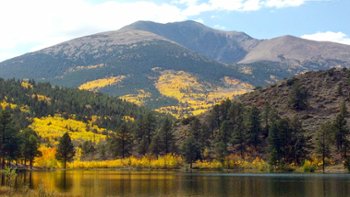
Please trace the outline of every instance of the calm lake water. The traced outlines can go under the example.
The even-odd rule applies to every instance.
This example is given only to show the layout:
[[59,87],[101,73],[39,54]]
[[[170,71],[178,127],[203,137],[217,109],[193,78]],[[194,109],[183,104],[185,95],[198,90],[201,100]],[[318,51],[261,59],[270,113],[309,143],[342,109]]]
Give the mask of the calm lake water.
[[256,197],[260,196],[273,197],[350,197],[350,175],[346,174],[329,174],[325,175],[319,174],[236,174],[214,173],[187,173],[172,171],[123,171],[101,170],[73,170],[75,171],[35,172],[19,175],[18,184],[26,183],[30,187],[36,189],[40,186],[50,190],[65,193],[74,196],[147,196],[208,196]]

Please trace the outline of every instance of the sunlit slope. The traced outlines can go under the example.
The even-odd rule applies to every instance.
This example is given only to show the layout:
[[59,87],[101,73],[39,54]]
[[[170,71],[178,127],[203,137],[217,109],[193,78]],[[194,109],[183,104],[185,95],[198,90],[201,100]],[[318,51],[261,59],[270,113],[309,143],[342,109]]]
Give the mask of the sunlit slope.
[[87,122],[78,121],[73,118],[64,118],[59,115],[50,116],[39,118],[33,118],[33,122],[30,126],[33,130],[37,132],[40,137],[49,143],[55,143],[64,133],[68,132],[73,140],[78,141],[87,141],[98,142],[107,137],[103,134],[106,134],[106,129],[101,128],[95,125],[91,121]]
[[0,110],[9,110],[15,114],[17,127],[29,127],[36,131],[38,134],[47,145],[52,145],[56,144],[59,137],[68,132],[76,144],[85,141],[99,142],[101,140],[105,139],[108,132],[116,131],[124,123],[134,121],[148,110],[120,100],[116,97],[112,97],[98,93],[73,89],[54,87],[47,83],[36,83],[32,81],[28,81],[6,80],[0,79]]
[[80,85],[79,88],[81,90],[97,91],[102,88],[113,85],[116,85],[117,83],[122,81],[125,77],[125,76],[121,75],[123,76],[109,77],[98,79],[91,81],[86,82]]
[[146,100],[147,99],[151,97],[152,95],[151,93],[147,92],[146,91],[141,89],[142,90],[138,90],[136,94],[130,94],[124,95],[120,97],[119,98],[128,102],[134,103],[135,104],[139,106],[143,106],[145,104]]
[[207,82],[201,81],[195,76],[189,73],[182,71],[176,71],[166,70],[161,73],[155,85],[161,94],[168,97],[175,98],[180,103],[176,105],[165,106],[157,109],[157,111],[162,112],[169,113],[176,117],[186,117],[192,115],[197,115],[202,113],[206,111],[215,104],[216,104],[228,98],[232,99],[234,97],[245,93],[249,91],[253,88],[250,84],[242,82],[236,79],[233,79],[229,77],[223,77],[221,86],[220,86]]

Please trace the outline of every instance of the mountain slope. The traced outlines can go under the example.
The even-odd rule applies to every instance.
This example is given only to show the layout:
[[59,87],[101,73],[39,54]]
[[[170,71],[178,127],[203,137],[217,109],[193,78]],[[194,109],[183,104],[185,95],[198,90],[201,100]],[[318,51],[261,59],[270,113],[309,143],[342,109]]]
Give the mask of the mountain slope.
[[[350,101],[349,97],[350,93],[350,69],[333,69],[325,71],[311,72],[298,75],[293,78],[279,82],[275,85],[240,96],[239,100],[244,104],[251,106],[256,106],[262,110],[267,103],[283,117],[291,118],[296,115],[302,122],[305,129],[312,131],[316,131],[322,123],[328,120],[333,120],[340,109],[340,105],[344,100],[347,107],[350,108]],[[296,84],[307,91],[307,108],[304,110],[296,110],[290,107],[290,101],[293,89]],[[347,122],[350,122],[349,117]]]
[[[38,81],[47,81],[60,86],[73,87],[115,95],[132,102],[165,112],[169,112],[179,117],[202,113],[221,100],[251,91],[254,86],[264,86],[292,76],[296,74],[312,70],[324,70],[333,67],[350,67],[350,46],[326,42],[316,42],[288,36],[267,40],[257,40],[242,32],[222,31],[213,29],[193,21],[162,24],[145,21],[139,21],[116,31],[104,32],[71,40],[45,49],[23,55],[0,63],[0,77],[7,78],[19,78],[34,79]],[[175,83],[170,81],[174,79]]]
[[[0,64],[0,76],[8,78],[27,78],[50,82],[54,84],[69,87],[79,87],[83,89],[93,90],[118,96],[129,101],[155,108],[165,107],[166,111],[178,116],[191,115],[195,105],[204,110],[217,102],[230,94],[223,95],[223,98],[202,100],[202,104],[194,103],[184,103],[187,109],[178,114],[179,106],[183,101],[171,96],[162,93],[156,85],[164,73],[173,72],[191,76],[203,87],[200,94],[204,97],[211,92],[222,91],[248,92],[252,87],[245,78],[245,74],[239,73],[223,64],[206,58],[176,43],[158,35],[146,31],[122,29],[118,31],[107,32],[79,38],[69,41],[35,52],[11,59]],[[243,86],[231,85],[225,82],[225,77],[239,82]],[[148,95],[143,97],[140,92]]]
[[276,38],[262,41],[245,56],[239,63],[250,63],[259,61],[263,61],[282,62],[289,61],[293,64],[297,65],[297,64],[301,65],[306,61],[329,60],[337,60],[345,62],[350,62],[349,52],[350,46],[346,45],[328,42],[319,42],[308,40],[303,39],[291,36],[284,36]]
[[134,30],[134,29],[148,31],[166,38],[175,42],[207,57],[214,60],[225,63],[234,63],[239,61],[246,55],[248,51],[255,47],[260,41],[242,32],[229,31],[231,32],[217,30],[204,26],[204,25],[194,21],[189,21],[161,24],[148,21],[140,21],[123,28],[123,29]]

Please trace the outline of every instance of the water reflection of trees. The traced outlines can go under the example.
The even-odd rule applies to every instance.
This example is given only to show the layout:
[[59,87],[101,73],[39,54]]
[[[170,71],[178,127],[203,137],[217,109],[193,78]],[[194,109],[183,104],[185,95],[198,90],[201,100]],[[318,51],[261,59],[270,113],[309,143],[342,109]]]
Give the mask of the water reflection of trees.
[[[297,175],[293,174],[289,175],[264,175],[228,174],[192,173],[148,171],[116,171],[92,170],[90,171],[65,171],[43,172],[32,172],[18,173],[16,180],[16,185],[36,189],[42,186],[47,190],[85,196],[113,196],[117,195],[124,196],[218,196],[244,197],[263,196],[275,197],[279,196],[288,197],[297,196],[320,197],[350,196],[350,176],[346,175]],[[3,177],[4,183],[6,182],[6,177]]]
[[55,185],[58,191],[62,192],[66,192],[71,190],[73,187],[73,180],[71,174],[68,174],[67,176],[67,172],[66,170],[62,170],[64,171],[57,172],[55,178]]

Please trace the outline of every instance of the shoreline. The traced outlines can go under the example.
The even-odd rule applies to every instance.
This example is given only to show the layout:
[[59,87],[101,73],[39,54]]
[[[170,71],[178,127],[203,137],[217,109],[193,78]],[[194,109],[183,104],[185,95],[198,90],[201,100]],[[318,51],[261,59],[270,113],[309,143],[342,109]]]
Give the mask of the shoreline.
[[98,167],[86,168],[71,168],[65,169],[61,168],[43,169],[45,168],[39,169],[22,169],[19,171],[20,173],[25,172],[60,172],[67,171],[65,172],[74,171],[120,171],[126,172],[130,171],[137,172],[166,172],[191,173],[209,173],[232,174],[257,174],[255,175],[264,174],[306,174],[304,175],[311,174],[321,174],[319,175],[326,174],[350,174],[347,170],[339,167],[339,165],[329,166],[324,173],[320,169],[313,172],[306,172],[295,170],[293,171],[289,170],[267,171],[261,171],[254,169],[202,169],[194,168],[191,170],[183,168],[166,168],[168,169],[161,168],[157,169],[153,168],[139,168],[127,167],[123,168],[109,167],[96,168]]

